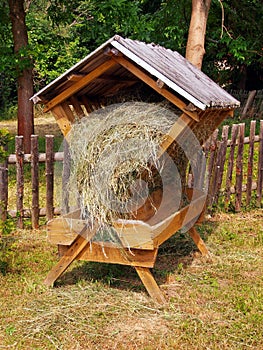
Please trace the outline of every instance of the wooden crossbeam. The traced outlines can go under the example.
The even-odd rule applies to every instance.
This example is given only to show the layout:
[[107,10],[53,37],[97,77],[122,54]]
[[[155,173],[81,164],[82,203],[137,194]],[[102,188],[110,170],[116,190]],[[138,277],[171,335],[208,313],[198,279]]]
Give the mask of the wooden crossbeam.
[[52,99],[52,100],[47,103],[44,112],[47,112],[76,93],[82,89],[89,83],[95,79],[109,69],[115,65],[116,63],[113,59],[109,59],[98,67],[96,68],[88,74],[79,80],[71,86]]
[[121,56],[112,56],[112,59],[128,70],[148,85],[161,95],[171,102],[179,108],[186,114],[196,121],[199,121],[198,113],[187,110],[187,104],[185,103],[169,91],[163,87],[159,80],[156,81],[148,76],[148,75],[138,68],[128,60]]

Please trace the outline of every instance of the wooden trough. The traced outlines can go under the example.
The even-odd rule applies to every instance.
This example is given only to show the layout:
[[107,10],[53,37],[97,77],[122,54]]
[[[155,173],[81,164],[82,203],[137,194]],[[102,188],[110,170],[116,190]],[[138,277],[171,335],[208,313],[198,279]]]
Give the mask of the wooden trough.
[[[179,118],[172,127],[165,140],[160,146],[160,156],[175,142],[187,141],[189,130],[195,134],[201,146],[226,117],[233,114],[233,110],[239,106],[239,102],[222,89],[215,83],[176,52],[154,45],[115,36],[32,97],[34,103],[45,103],[45,112],[51,110],[62,132],[66,136],[75,120],[87,116],[93,111],[111,103],[119,101],[133,92],[140,91],[142,100],[154,96],[155,100],[163,98],[181,111]],[[117,233],[121,246],[111,242],[103,242],[95,240],[97,229],[96,224],[88,225],[81,217],[80,209],[50,221],[47,226],[49,241],[59,247],[60,259],[58,263],[50,272],[45,280],[46,285],[52,285],[74,260],[81,260],[112,263],[134,266],[142,282],[151,296],[158,302],[163,302],[164,298],[150,271],[154,267],[159,246],[184,226],[189,225],[189,233],[203,256],[209,252],[192,223],[199,224],[202,220],[207,193],[199,189],[187,189],[188,204],[178,210],[173,207],[173,193],[158,200],[163,203],[157,213],[149,214],[146,209],[131,220],[118,220],[112,224]]]

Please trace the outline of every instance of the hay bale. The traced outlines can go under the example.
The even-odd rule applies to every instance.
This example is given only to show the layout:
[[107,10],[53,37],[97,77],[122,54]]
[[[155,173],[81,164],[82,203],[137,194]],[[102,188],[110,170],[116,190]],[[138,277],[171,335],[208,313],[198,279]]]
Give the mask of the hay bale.
[[155,204],[151,195],[162,188],[163,182],[180,181],[180,179],[175,179],[174,169],[164,171],[166,159],[158,159],[159,146],[165,138],[167,133],[178,118],[174,111],[162,105],[139,102],[127,102],[122,104],[115,104],[94,112],[74,124],[69,135],[69,139],[72,163],[71,176],[69,184],[70,192],[75,192],[79,200],[83,219],[96,220],[100,226],[109,225],[120,218],[127,219],[134,218],[144,203],[148,200],[148,206],[150,201],[154,210]]

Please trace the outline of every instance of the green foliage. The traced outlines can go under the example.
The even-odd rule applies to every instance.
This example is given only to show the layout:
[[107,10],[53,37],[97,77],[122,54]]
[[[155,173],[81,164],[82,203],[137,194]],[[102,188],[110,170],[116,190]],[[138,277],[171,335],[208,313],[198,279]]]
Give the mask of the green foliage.
[[8,131],[4,129],[0,129],[0,162],[4,160],[7,155],[6,147],[8,144],[13,138],[9,133]]

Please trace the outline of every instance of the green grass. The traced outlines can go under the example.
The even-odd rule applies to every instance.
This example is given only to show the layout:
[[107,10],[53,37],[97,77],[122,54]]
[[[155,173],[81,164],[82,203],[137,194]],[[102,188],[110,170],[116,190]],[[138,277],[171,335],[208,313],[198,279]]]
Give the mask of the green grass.
[[77,262],[61,278],[53,289],[45,287],[42,282],[48,272],[57,260],[56,248],[47,244],[45,230],[35,231],[25,230],[6,233],[3,238],[0,256],[0,348],[31,349],[140,349],[148,350],[167,349],[263,349],[262,327],[263,317],[263,246],[262,209],[248,213],[232,214],[218,214],[198,228],[211,253],[210,257],[202,258],[195,249],[187,234],[178,234],[161,247],[153,273],[165,296],[167,302],[163,305],[156,305],[146,293],[135,272],[132,268],[117,265]]

